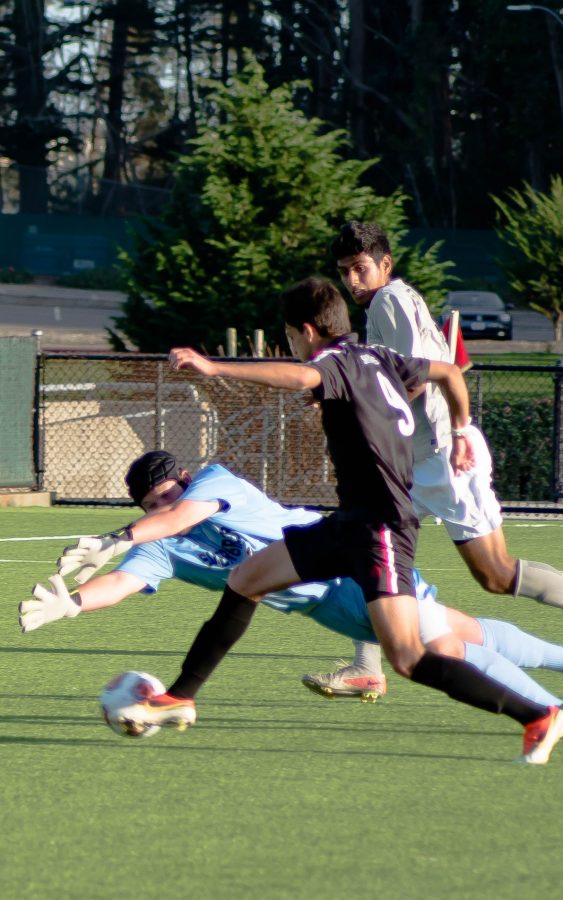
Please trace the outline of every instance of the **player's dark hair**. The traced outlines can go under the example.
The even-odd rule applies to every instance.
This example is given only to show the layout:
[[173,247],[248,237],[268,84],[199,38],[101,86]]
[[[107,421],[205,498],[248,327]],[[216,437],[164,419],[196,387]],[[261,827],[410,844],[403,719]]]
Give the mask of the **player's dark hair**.
[[351,332],[351,326],[347,304],[340,292],[331,282],[320,278],[310,277],[285,290],[281,296],[282,313],[286,324],[295,328],[301,332],[305,323],[313,325],[321,337],[335,337]]
[[334,259],[338,260],[350,256],[355,256],[363,252],[371,256],[379,264],[385,255],[391,256],[391,248],[387,236],[380,226],[375,223],[364,223],[356,221],[350,221],[342,227],[337,237],[331,245],[331,252]]
[[129,494],[137,505],[141,505],[143,499],[152,488],[165,481],[176,477],[177,466],[175,456],[163,450],[157,450],[146,453],[131,464],[125,477],[125,481],[128,488]]

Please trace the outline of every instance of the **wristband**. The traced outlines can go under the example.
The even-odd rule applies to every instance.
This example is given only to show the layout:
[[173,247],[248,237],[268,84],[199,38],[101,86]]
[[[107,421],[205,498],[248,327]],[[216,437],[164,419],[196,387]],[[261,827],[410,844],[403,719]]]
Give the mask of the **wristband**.
[[82,599],[79,591],[80,590],[76,589],[69,592],[69,596],[71,600],[75,603],[77,607],[82,608]]
[[121,540],[133,541],[132,526],[136,523],[130,523],[130,524],[119,529],[106,535],[101,535],[101,537],[109,537]]
[[461,428],[452,428],[451,431],[452,437],[465,437],[467,434],[472,421],[472,417],[469,417],[466,425]]

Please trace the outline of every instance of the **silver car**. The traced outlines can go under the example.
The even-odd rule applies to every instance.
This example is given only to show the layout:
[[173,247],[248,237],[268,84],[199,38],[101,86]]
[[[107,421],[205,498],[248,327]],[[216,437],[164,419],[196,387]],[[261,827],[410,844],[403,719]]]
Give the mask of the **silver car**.
[[441,323],[445,322],[451,310],[456,308],[460,313],[460,327],[464,338],[493,338],[503,340],[512,340],[512,318],[508,310],[513,309],[513,304],[505,304],[495,292],[463,290],[449,292],[440,319]]

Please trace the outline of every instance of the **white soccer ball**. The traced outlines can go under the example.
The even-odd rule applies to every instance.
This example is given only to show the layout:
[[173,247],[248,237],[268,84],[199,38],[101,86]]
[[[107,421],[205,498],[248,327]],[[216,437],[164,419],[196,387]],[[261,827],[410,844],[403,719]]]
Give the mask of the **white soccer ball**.
[[165,692],[165,688],[159,679],[145,672],[127,671],[118,675],[107,684],[100,697],[100,703],[104,719],[111,729],[121,736],[136,737],[147,737],[159,731],[160,725],[144,725],[136,719],[134,706],[153,694],[160,694]]

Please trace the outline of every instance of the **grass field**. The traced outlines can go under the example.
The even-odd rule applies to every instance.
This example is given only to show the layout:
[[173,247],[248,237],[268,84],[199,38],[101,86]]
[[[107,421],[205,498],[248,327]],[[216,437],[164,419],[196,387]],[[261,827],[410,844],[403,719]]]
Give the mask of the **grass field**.
[[[260,609],[251,629],[200,694],[198,725],[183,735],[163,731],[144,742],[118,738],[101,721],[97,701],[99,690],[114,674],[127,669],[149,670],[166,682],[174,676],[193,635],[216,601],[216,596],[169,582],[154,599],[132,598],[118,608],[56,623],[24,637],[17,628],[17,601],[27,596],[34,582],[47,579],[69,535],[98,532],[125,522],[123,510],[1,510],[0,514],[2,730],[1,895],[5,900],[96,898],[156,900],[236,898],[468,898],[555,898],[561,895],[561,800],[563,793],[563,746],[546,767],[519,767],[510,762],[521,750],[520,728],[508,719],[469,709],[389,673],[389,696],[375,705],[346,700],[328,701],[309,693],[299,684],[302,672],[329,669],[336,658],[350,654],[350,643],[302,618]],[[440,584],[440,597],[473,613],[508,618],[553,640],[563,639],[563,613],[522,600],[489,598],[471,581],[441,528],[430,524],[422,528],[418,561],[428,577]],[[563,523],[507,523],[506,530],[514,554],[560,564]],[[553,690],[563,692],[563,675],[543,672],[540,680]]]

